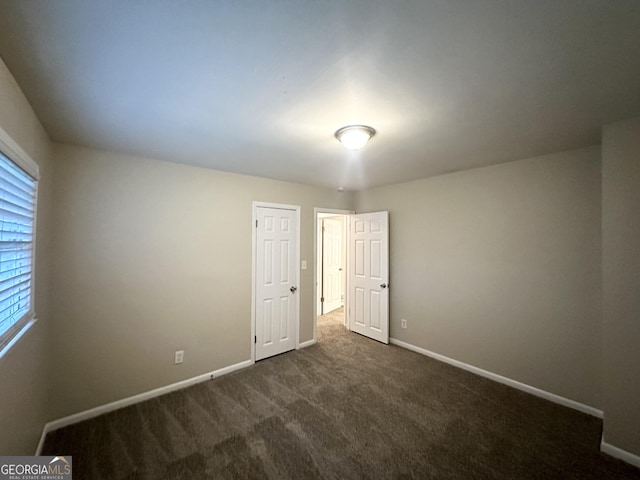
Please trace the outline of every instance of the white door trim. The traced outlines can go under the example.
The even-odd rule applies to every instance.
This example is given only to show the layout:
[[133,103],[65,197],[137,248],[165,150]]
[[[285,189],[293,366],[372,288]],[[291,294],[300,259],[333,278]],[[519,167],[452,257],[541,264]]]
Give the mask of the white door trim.
[[[317,307],[318,289],[319,287],[317,282],[318,274],[317,267],[318,249],[318,233],[317,228],[318,218],[318,214],[323,214],[325,213],[348,216],[356,213],[354,210],[349,210],[316,207],[314,207],[314,215],[313,270],[313,280],[314,284],[313,293],[313,334],[312,343],[316,343],[317,339],[317,319],[318,311]],[[347,247],[345,254],[346,254],[346,268],[345,273],[347,285],[346,286],[346,292],[350,291],[349,290],[348,280],[349,250]],[[348,308],[348,295],[345,295],[345,319],[347,316],[346,312]],[[345,233],[347,236],[347,246],[348,244],[349,229],[347,220],[346,224]]]
[[301,228],[300,215],[301,207],[298,205],[292,205],[273,203],[268,202],[254,201],[252,204],[252,221],[251,225],[252,233],[252,284],[251,307],[251,334],[250,341],[251,361],[255,363],[256,353],[255,343],[256,329],[256,265],[257,231],[256,225],[258,208],[268,208],[290,210],[295,210],[297,226],[298,224],[295,254],[295,260],[297,267],[295,270],[295,283],[298,287],[298,291],[296,297],[297,321],[295,324],[295,331],[296,349],[298,349],[300,344],[299,340],[300,322],[300,296],[302,292],[300,284],[300,248]]

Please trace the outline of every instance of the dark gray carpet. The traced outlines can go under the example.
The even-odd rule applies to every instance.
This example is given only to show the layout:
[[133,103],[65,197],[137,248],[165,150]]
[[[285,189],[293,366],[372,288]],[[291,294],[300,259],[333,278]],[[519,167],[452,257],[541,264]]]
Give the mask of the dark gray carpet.
[[250,368],[49,433],[42,455],[73,455],[74,480],[127,479],[315,479],[404,478],[437,479],[640,479],[640,470],[598,452],[602,425],[600,420],[537,398],[398,347],[383,345],[345,330],[338,315],[330,314],[319,320],[317,345],[259,362]]

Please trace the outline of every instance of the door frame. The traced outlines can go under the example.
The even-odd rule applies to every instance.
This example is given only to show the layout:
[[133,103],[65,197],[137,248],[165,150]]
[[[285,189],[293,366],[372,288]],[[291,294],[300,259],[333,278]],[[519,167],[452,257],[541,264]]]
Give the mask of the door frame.
[[[252,233],[252,267],[251,314],[251,334],[250,338],[251,352],[251,362],[255,364],[256,352],[256,346],[255,342],[256,330],[256,273],[257,241],[257,230],[256,225],[258,208],[267,208],[289,210],[295,211],[297,226],[297,233],[295,253],[295,263],[297,267],[295,270],[295,283],[298,287],[298,295],[296,295],[296,300],[297,320],[295,323],[295,341],[296,349],[300,348],[299,334],[300,328],[300,297],[302,290],[300,287],[300,250],[301,228],[300,216],[301,208],[299,205],[291,205],[257,201],[253,201],[252,206],[252,221],[251,225]],[[314,325],[314,339],[315,337],[315,323]]]
[[[317,229],[318,221],[318,214],[325,214],[346,215],[346,219],[345,226],[346,244],[349,245],[349,220],[348,216],[355,214],[355,210],[350,210],[338,209],[314,207],[313,258],[313,282],[314,286],[313,291],[313,334],[312,343],[317,343],[317,314],[318,316],[317,302],[319,285],[317,280],[318,276],[317,265],[318,251],[318,233]],[[348,267],[349,263],[349,248],[346,248],[345,257],[345,269],[344,273],[346,281],[345,304],[345,324],[348,329],[348,311],[349,301],[348,297],[349,285]]]
[[[341,265],[340,270],[342,278],[340,288],[342,291],[346,285],[346,253],[347,246],[346,242],[347,238],[346,230],[348,227],[348,216],[345,214],[340,214],[320,212],[317,214],[316,227],[317,236],[316,241],[316,248],[317,252],[316,259],[317,286],[318,292],[315,299],[316,303],[316,309],[319,316],[326,314],[323,310],[324,304],[319,300],[325,295],[324,288],[324,257],[323,252],[325,248],[325,241],[326,239],[325,232],[321,231],[320,224],[324,226],[327,219],[336,221],[336,218],[340,218],[341,228],[340,238],[341,240],[340,250],[341,258]],[[342,301],[343,307],[346,296],[346,291],[343,291]]]

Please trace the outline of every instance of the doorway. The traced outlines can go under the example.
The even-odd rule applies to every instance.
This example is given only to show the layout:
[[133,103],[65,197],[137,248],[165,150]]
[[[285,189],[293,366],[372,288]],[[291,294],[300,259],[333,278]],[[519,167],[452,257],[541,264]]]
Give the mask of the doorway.
[[[314,238],[315,300],[313,304],[314,321],[313,328],[313,343],[317,338],[318,317],[323,313],[339,312],[345,328],[383,343],[389,344],[389,276],[388,261],[389,235],[388,212],[384,211],[357,215],[352,211],[314,208]],[[326,235],[326,224],[323,220],[339,219],[343,221],[344,228],[342,232],[340,253],[342,268],[340,280],[344,283],[340,305],[344,306],[343,311],[331,310],[335,304],[330,304],[326,310],[323,305],[328,298],[322,294],[328,289],[322,285],[328,281],[322,270],[327,267],[323,262],[323,245],[322,228],[324,223]]]
[[317,339],[317,322],[318,316],[332,312],[341,314],[343,324],[347,327],[346,316],[346,309],[338,310],[346,305],[347,285],[348,246],[347,242],[348,234],[348,216],[354,213],[353,211],[332,209],[314,208],[315,221],[314,228],[315,232],[314,253],[315,286],[314,303],[314,339]]
[[316,301],[319,315],[325,315],[344,306],[346,291],[346,219],[344,215],[326,214],[318,214],[317,225],[318,241],[316,270],[318,274],[317,283],[318,287]]

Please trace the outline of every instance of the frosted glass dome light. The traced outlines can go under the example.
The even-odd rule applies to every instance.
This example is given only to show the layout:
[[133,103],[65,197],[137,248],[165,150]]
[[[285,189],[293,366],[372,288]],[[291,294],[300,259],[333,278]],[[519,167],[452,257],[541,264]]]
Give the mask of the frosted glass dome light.
[[363,148],[371,138],[375,135],[376,131],[371,127],[363,125],[349,125],[351,126],[346,126],[339,129],[335,132],[335,137],[342,143],[344,147],[350,150],[359,150]]

